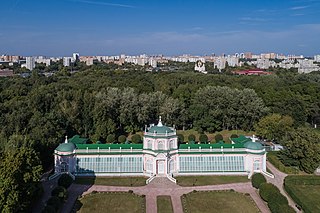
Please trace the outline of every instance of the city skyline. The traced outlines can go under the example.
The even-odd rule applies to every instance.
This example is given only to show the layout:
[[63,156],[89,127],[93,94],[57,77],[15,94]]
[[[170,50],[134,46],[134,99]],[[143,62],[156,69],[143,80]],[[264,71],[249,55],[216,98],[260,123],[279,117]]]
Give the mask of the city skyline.
[[297,0],[293,1],[285,0],[280,2],[273,0],[266,2],[258,2],[253,0],[208,2],[203,0],[199,1],[145,1],[127,0],[119,1],[87,0],[49,0],[45,2],[38,0],[31,0],[25,1],[15,0],[2,3],[4,10],[0,15],[0,23],[3,27],[0,33],[0,54],[64,56],[76,51],[86,55],[113,55],[123,53],[133,55],[145,53],[150,54],[179,55],[184,53],[197,55],[245,52],[274,52],[286,54],[300,54],[311,56],[319,53],[320,45],[317,39],[320,35],[320,17],[316,14],[320,7],[320,0]]

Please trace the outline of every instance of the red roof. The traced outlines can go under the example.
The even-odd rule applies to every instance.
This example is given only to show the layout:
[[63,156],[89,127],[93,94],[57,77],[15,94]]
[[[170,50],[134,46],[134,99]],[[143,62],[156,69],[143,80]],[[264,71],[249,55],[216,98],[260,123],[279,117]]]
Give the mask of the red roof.
[[255,70],[247,70],[237,71],[233,71],[232,73],[240,75],[270,75],[273,73],[269,72],[263,70],[257,69]]

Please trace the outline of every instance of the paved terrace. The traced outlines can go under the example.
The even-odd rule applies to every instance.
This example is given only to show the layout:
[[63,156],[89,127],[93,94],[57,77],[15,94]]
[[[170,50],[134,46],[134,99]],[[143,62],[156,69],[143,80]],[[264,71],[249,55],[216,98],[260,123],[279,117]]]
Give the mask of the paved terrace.
[[135,193],[141,195],[146,195],[146,213],[153,213],[157,212],[157,196],[162,195],[166,195],[171,196],[172,203],[173,209],[175,213],[182,213],[183,209],[180,197],[184,194],[191,192],[194,190],[201,191],[226,190],[234,189],[236,191],[243,193],[249,193],[262,213],[268,213],[270,212],[264,201],[260,197],[256,190],[252,187],[250,182],[246,183],[225,184],[219,185],[202,186],[186,187],[182,187],[172,182],[164,177],[157,177],[149,184],[145,186],[139,187],[129,187],[107,186],[96,185],[90,186],[74,184],[70,187],[69,192],[69,197],[62,211],[63,212],[69,212],[73,209],[73,205],[79,195],[85,195],[90,193],[93,191],[105,192],[110,191],[127,191],[131,190]]

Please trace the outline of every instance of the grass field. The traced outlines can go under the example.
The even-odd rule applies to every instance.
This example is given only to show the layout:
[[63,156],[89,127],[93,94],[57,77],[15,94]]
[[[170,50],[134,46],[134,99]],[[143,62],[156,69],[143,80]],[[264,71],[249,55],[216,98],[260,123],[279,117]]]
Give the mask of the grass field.
[[231,183],[248,182],[250,181],[247,176],[179,176],[174,178],[178,179],[177,180],[177,184],[181,186],[194,186],[213,185],[224,184]]
[[135,213],[141,213],[145,212],[145,198],[132,193],[124,192],[110,192],[106,193],[93,193],[85,196],[77,201],[77,205],[76,209],[77,209],[79,213],[128,213],[126,212]]
[[173,209],[172,205],[171,198],[170,196],[158,196],[157,199],[157,212],[160,213],[173,213]]
[[318,213],[320,212],[320,205],[319,201],[320,193],[320,185],[294,185],[291,189],[295,196],[299,197],[299,200],[304,203],[304,206],[308,206],[311,211],[311,212]]
[[255,213],[260,212],[251,197],[240,193],[228,191],[211,191],[209,192],[192,192],[186,195],[182,195],[182,202],[185,212],[192,213],[251,213]]
[[287,176],[285,179],[285,189],[295,202],[301,206],[305,213],[316,213],[320,212],[320,205],[319,201],[320,193],[320,176],[310,175],[297,175],[293,176]]
[[75,181],[76,184],[91,185],[98,185],[117,186],[142,186],[146,185],[146,179],[148,178],[142,177],[77,177]]

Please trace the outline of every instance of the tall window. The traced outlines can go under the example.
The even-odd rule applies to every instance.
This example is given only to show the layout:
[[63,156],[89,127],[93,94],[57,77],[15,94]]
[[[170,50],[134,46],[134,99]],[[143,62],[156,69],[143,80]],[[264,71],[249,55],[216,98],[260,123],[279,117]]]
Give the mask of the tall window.
[[152,149],[152,142],[153,141],[149,140],[147,142],[147,147],[148,149]]
[[148,161],[147,159],[146,168],[146,169],[148,173],[152,173],[153,171],[153,161],[154,160],[150,159]]
[[254,170],[260,170],[260,161],[259,160],[255,160],[254,163]]
[[60,172],[68,172],[68,164],[66,162],[62,162],[61,165]]
[[174,172],[174,160],[170,160],[169,165],[169,172],[172,173]]
[[158,144],[158,150],[163,150],[164,148],[164,142],[163,141],[159,141]]

